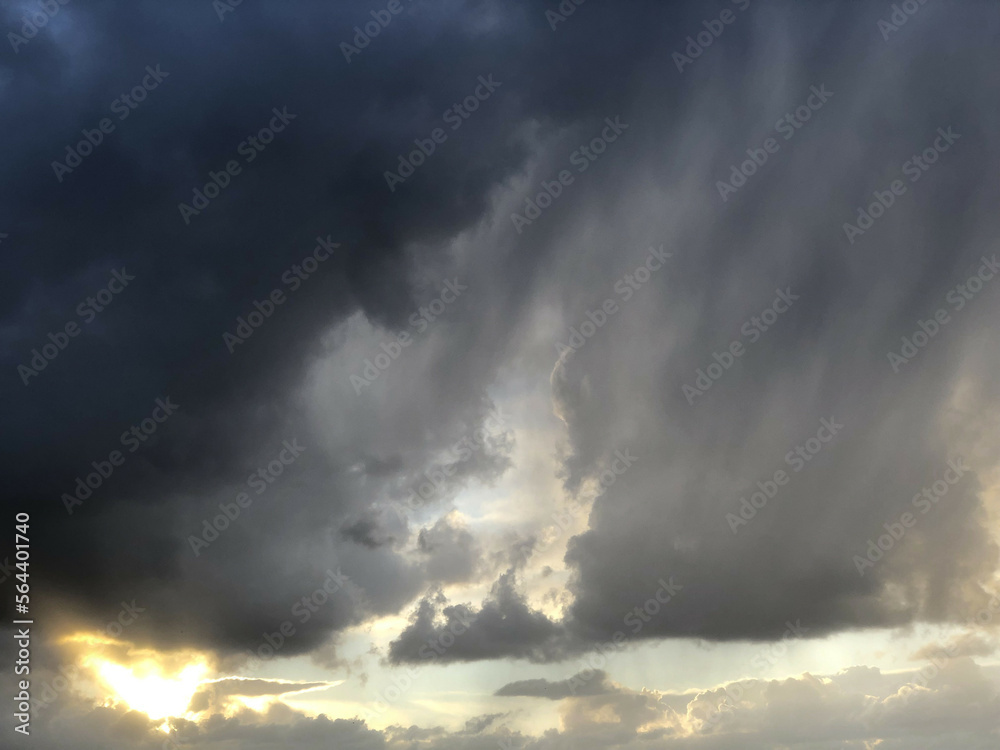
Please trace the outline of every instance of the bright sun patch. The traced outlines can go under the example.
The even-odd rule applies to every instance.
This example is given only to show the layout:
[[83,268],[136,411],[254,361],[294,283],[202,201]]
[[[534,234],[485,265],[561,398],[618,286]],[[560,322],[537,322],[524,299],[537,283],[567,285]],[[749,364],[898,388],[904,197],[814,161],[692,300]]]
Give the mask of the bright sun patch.
[[183,653],[162,654],[151,650],[135,648],[132,644],[98,636],[80,634],[66,638],[64,642],[85,645],[86,651],[81,658],[82,665],[91,672],[96,683],[106,691],[108,700],[125,702],[131,709],[145,713],[152,719],[164,719],[186,715],[193,695],[210,674],[210,665],[204,655],[189,652]]
[[133,709],[147,714],[150,718],[155,719],[184,715],[192,697],[208,672],[207,667],[202,664],[189,665],[175,675],[162,675],[154,665],[144,664],[128,666],[105,662],[97,666],[97,676]]

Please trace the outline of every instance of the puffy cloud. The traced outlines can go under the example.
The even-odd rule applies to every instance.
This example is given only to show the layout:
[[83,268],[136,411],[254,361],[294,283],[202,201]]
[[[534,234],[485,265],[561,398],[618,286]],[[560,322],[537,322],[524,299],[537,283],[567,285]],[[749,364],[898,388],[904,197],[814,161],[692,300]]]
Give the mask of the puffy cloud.
[[448,662],[510,657],[526,659],[532,661],[547,661],[566,655],[567,641],[564,629],[540,611],[532,609],[517,589],[515,575],[512,569],[502,575],[493,586],[489,596],[477,611],[465,605],[442,606],[440,613],[444,621],[438,625],[438,605],[445,601],[443,596],[423,598],[412,616],[409,626],[390,644],[389,659],[391,663],[417,663],[433,660]]
[[[302,748],[340,747],[365,749],[419,747],[429,750],[493,750],[497,747],[536,749],[571,747],[643,746],[659,750],[769,748],[785,746],[834,750],[872,745],[919,750],[937,750],[949,745],[983,750],[996,745],[996,718],[1000,700],[1000,673],[965,658],[951,662],[923,686],[915,673],[894,690],[876,668],[854,668],[833,676],[810,675],[778,680],[748,680],[694,693],[673,694],[615,686],[600,693],[566,696],[561,705],[562,727],[535,736],[509,730],[506,724],[511,715],[499,713],[471,717],[460,730],[450,731],[442,727],[392,726],[376,731],[359,720],[309,717],[278,702],[261,713],[245,707],[228,715],[206,713],[196,721],[172,719],[169,739],[145,715],[119,707],[91,707],[69,696],[33,732],[33,740],[41,750],[67,746],[113,750],[132,748],[190,747],[214,750],[232,746],[274,749],[293,743]],[[546,692],[524,682],[517,694],[549,698]],[[259,685],[266,691],[282,688]]]

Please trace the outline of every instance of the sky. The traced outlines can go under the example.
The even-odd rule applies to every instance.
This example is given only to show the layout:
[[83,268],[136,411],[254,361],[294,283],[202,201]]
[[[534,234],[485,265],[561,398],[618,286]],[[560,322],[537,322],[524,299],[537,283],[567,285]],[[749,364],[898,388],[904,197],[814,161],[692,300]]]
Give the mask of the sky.
[[8,286],[0,301],[4,545],[0,549],[5,746],[52,750],[312,750],[928,750],[1000,747],[1000,363],[994,322],[999,311],[1000,7],[984,0],[833,1],[357,0],[9,0],[0,5],[0,253]]

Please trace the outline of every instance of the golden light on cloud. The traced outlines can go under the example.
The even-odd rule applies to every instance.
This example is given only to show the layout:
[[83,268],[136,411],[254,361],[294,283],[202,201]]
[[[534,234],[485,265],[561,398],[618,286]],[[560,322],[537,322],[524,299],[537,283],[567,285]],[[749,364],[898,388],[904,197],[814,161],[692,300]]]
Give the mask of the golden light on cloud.
[[64,639],[63,643],[74,644],[82,648],[79,656],[81,665],[90,672],[95,683],[106,692],[106,700],[125,703],[131,709],[145,713],[152,719],[186,716],[192,698],[202,683],[209,677],[211,667],[205,655],[192,652],[159,653],[153,650],[136,648],[133,644],[109,638],[102,635],[78,634]]
[[97,676],[109,687],[132,709],[143,712],[153,719],[184,716],[192,697],[208,672],[204,664],[193,664],[186,667],[177,675],[164,676],[153,666],[147,664],[127,667],[109,662],[97,665]]

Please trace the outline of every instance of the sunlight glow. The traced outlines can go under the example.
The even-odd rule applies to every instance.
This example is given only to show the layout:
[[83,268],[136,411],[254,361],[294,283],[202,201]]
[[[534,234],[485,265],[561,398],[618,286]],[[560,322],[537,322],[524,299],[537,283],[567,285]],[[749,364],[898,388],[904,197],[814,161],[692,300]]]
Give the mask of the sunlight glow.
[[186,667],[177,675],[169,677],[161,675],[154,665],[144,664],[127,667],[109,662],[104,662],[97,667],[98,676],[123,700],[133,709],[146,713],[151,719],[157,719],[184,715],[193,695],[207,673],[207,668],[202,664],[193,664]]
[[109,638],[103,635],[81,633],[62,639],[62,643],[71,643],[86,650],[80,656],[82,665],[89,670],[97,684],[104,688],[111,702],[124,702],[131,709],[145,713],[152,719],[165,719],[186,716],[192,698],[212,670],[205,655],[192,652],[159,653],[153,650],[137,648],[133,644]]

